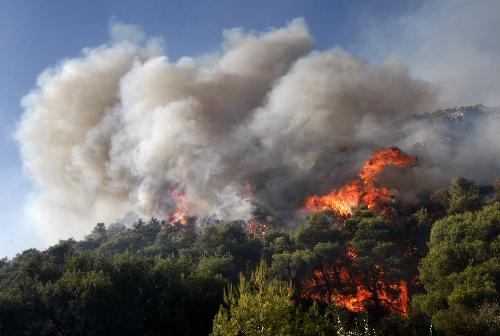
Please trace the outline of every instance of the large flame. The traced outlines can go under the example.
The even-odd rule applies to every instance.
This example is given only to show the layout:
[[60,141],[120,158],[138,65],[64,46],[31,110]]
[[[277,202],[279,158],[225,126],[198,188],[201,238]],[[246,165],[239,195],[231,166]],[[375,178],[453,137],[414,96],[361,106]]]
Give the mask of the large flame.
[[347,216],[351,215],[354,208],[361,204],[365,204],[369,208],[384,213],[391,212],[390,202],[392,195],[391,191],[385,187],[377,187],[377,178],[386,166],[391,165],[402,167],[416,161],[416,157],[407,155],[397,147],[391,147],[380,151],[374,152],[369,160],[365,162],[357,178],[344,186],[337,190],[333,189],[327,194],[322,196],[314,195],[306,199],[305,206],[307,211],[331,210],[343,216]]
[[[365,312],[369,306],[377,306],[407,316],[408,296],[408,287],[406,281],[402,280],[395,281],[386,279],[385,273],[381,265],[373,265],[373,272],[370,287],[366,282],[366,278],[355,269],[359,256],[355,250],[349,249],[343,260],[332,260],[314,272],[312,278],[304,282],[301,293],[303,298],[309,298],[326,302],[333,302],[353,312]],[[402,167],[417,161],[415,157],[407,155],[397,147],[391,147],[374,153],[364,164],[357,178],[338,189],[334,189],[324,196],[314,195],[308,198],[304,204],[307,211],[331,210],[344,217],[351,215],[354,208],[361,204],[365,204],[369,208],[384,214],[393,212],[391,201],[393,194],[388,188],[377,186],[378,178],[380,174],[386,166],[391,165]]]

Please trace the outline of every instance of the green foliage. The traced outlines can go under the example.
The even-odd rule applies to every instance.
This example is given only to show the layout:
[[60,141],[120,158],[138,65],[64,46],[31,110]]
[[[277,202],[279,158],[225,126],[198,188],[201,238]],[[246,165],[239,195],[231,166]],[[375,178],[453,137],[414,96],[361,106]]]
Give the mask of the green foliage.
[[172,255],[178,256],[182,251],[191,248],[194,244],[197,237],[194,224],[190,223],[186,225],[177,224],[164,226],[157,234],[152,245],[150,245],[147,249],[148,254],[165,256]]
[[224,304],[228,307],[226,308],[222,305],[214,320],[213,335],[236,336],[241,334],[246,335],[291,335],[292,331],[289,322],[289,312],[291,304],[291,300],[292,290],[290,286],[282,285],[276,281],[266,281],[265,276],[265,266],[261,264],[248,280],[241,276],[238,288],[236,289],[230,286],[225,297]]
[[240,222],[224,222],[217,225],[210,225],[198,236],[194,245],[194,252],[199,257],[208,255],[222,257],[230,255],[234,258],[234,263],[238,272],[245,270],[248,266],[254,266],[259,260],[262,248],[262,244],[260,240],[247,236]]
[[[397,284],[404,276],[407,266],[403,259],[406,245],[403,240],[403,232],[401,227],[395,222],[379,216],[374,213],[363,210],[354,214],[348,221],[349,225],[355,230],[351,242],[352,246],[358,255],[353,265],[356,273],[361,275],[363,284],[372,294],[372,306],[367,308],[372,311],[375,318],[379,318],[385,315],[384,308],[378,293],[381,287],[381,282],[385,284]],[[399,291],[387,286],[384,289],[391,297],[396,298],[400,295]]]
[[78,242],[73,240],[63,241],[42,252],[33,249],[25,251],[10,261],[4,260],[0,266],[0,335],[161,335],[167,330],[176,335],[207,335],[210,331],[213,318],[222,299],[223,290],[229,282],[236,279],[243,266],[236,265],[253,265],[260,254],[261,243],[247,237],[239,223],[228,223],[219,227],[213,227],[200,234],[196,234],[194,225],[170,225],[152,218],[149,222],[139,221],[130,229],[109,230],[99,223],[85,240]]
[[420,275],[427,292],[415,298],[416,305],[431,317],[435,327],[450,335],[481,332],[485,335],[490,334],[498,334],[500,330],[497,326],[487,331],[478,326],[478,317],[487,314],[485,309],[481,310],[482,305],[498,303],[499,298],[500,258],[500,204],[485,207],[479,211],[450,216],[435,223],[431,235],[428,254],[423,261]]
[[[62,274],[52,281],[42,282],[38,276],[40,269],[33,270],[30,263],[22,267],[23,271],[17,273],[12,288],[0,292],[0,334],[45,335],[109,335],[138,334],[160,335],[166,330],[171,330],[177,335],[192,335],[207,334],[211,326],[211,321],[219,305],[223,289],[227,283],[221,276],[215,273],[200,273],[188,262],[172,258],[154,258],[130,252],[111,258],[98,253],[88,252],[75,252],[68,258]],[[196,324],[189,323],[194,319],[198,320]]]
[[299,247],[310,248],[319,242],[325,242],[343,239],[343,232],[336,225],[337,217],[332,211],[320,211],[312,214],[307,225],[301,228],[295,233],[294,237]]
[[500,177],[497,177],[494,182],[493,184],[494,192],[494,199],[496,202],[500,202]]
[[431,193],[430,198],[434,205],[440,210],[447,214],[452,214],[461,213],[467,211],[477,210],[480,206],[480,189],[474,182],[461,177],[453,179],[449,187],[445,188],[441,188]]
[[230,286],[224,298],[224,302],[214,320],[213,330],[211,335],[215,336],[262,335],[334,335],[337,325],[332,321],[331,310],[327,313],[321,313],[317,305],[313,305],[310,309],[304,311],[292,301],[293,288],[289,284],[273,279],[266,279],[266,265],[262,262],[248,280],[241,275],[239,284],[237,288]]
[[434,191],[430,194],[430,199],[435,206],[440,210],[444,212],[446,212],[449,207],[450,203],[450,194],[448,188],[441,188]]
[[[430,198],[410,209],[402,209],[389,217],[383,217],[365,208],[358,208],[348,220],[328,210],[312,214],[306,223],[293,230],[283,227],[281,222],[264,212],[259,214],[272,229],[259,238],[247,235],[242,221],[204,223],[200,228],[191,220],[185,225],[168,223],[154,218],[147,221],[139,220],[129,229],[117,223],[109,226],[99,223],[84,240],[63,240],[43,251],[26,250],[10,260],[0,258],[0,335],[207,335],[213,330],[214,335],[260,335],[374,335],[427,335],[431,319],[440,332],[452,335],[465,333],[491,335],[499,331],[498,285],[500,241],[498,237],[500,202],[472,214],[485,200],[491,203],[492,186],[480,189],[471,182],[457,178],[449,187],[431,194]],[[378,297],[379,288],[402,280],[407,281],[409,294],[419,293],[407,319],[390,309],[386,297]],[[364,302],[365,313],[354,313],[335,305],[337,294],[352,295],[359,284],[374,295]],[[426,288],[414,280],[418,273],[417,264],[425,257],[419,276]],[[399,288],[386,288],[389,296],[398,297]],[[264,259],[270,266],[258,265]]]
[[452,182],[449,188],[450,200],[448,211],[449,214],[459,213],[478,209],[480,202],[480,192],[478,186],[473,182],[464,178],[455,178]]
[[[298,250],[291,253],[288,252],[272,255],[272,262],[270,272],[273,276],[283,281],[291,282],[296,288],[299,288],[304,279],[308,277],[313,272],[316,261],[316,257],[312,251],[308,250]],[[299,296],[297,292],[295,296]]]

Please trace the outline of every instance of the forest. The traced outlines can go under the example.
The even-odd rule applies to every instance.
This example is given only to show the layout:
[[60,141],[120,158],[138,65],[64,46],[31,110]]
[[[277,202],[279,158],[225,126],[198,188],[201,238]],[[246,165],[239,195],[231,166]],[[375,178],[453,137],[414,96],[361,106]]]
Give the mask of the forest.
[[250,221],[201,221],[193,217],[174,222],[154,218],[136,221],[132,226],[98,223],[83,240],[65,239],[43,251],[28,249],[12,258],[0,259],[0,335],[341,335],[498,335],[500,331],[500,178],[491,185],[480,185],[463,178],[454,178],[448,186],[420,195],[419,203],[408,206],[394,203],[394,212],[379,213],[361,204],[347,216],[328,210],[312,211],[294,228],[264,211],[258,211]]

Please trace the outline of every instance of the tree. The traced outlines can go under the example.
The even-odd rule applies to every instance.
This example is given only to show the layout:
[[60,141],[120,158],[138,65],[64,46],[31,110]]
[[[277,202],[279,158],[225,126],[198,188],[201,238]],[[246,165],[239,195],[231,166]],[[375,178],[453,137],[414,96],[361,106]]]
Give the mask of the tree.
[[450,194],[448,188],[445,187],[437,189],[430,194],[430,199],[435,208],[437,208],[435,212],[441,213],[443,215],[446,213],[450,205]]
[[272,257],[272,263],[269,271],[271,275],[282,281],[291,283],[294,287],[296,289],[294,295],[295,299],[299,299],[301,287],[306,279],[311,277],[317,265],[316,257],[313,251],[307,250],[298,250],[291,253],[285,252],[287,253],[274,254]]
[[273,279],[266,279],[266,265],[262,262],[252,274],[249,279],[241,276],[238,288],[230,286],[224,298],[224,303],[215,317],[212,334],[213,336],[266,335],[300,335],[304,336],[315,335],[334,335],[337,325],[334,321],[332,311],[322,314],[316,305],[305,311],[301,311],[301,307],[294,304],[292,299],[293,287],[289,284]]
[[300,228],[294,235],[296,241],[298,246],[308,248],[314,247],[319,242],[326,242],[339,240],[343,240],[345,232],[336,224],[339,219],[335,213],[328,210],[313,213],[309,219],[309,222],[305,226]]
[[289,312],[291,305],[291,298],[293,291],[290,285],[281,285],[277,280],[269,281],[265,280],[265,265],[261,263],[257,269],[248,280],[241,276],[238,288],[230,286],[224,300],[226,307],[222,305],[214,320],[214,326],[212,335],[237,336],[241,334],[246,335],[292,335],[289,322]]
[[415,297],[415,305],[432,318],[433,324],[447,335],[475,334],[492,335],[499,333],[498,325],[485,329],[479,325],[476,317],[486,315],[484,305],[497,303],[500,299],[498,290],[500,275],[500,203],[486,207],[479,211],[453,215],[436,222],[432,228],[428,255],[424,258],[420,273],[420,277],[428,293]]
[[243,271],[247,265],[254,265],[258,262],[262,246],[261,240],[247,236],[241,223],[237,221],[231,222],[224,222],[217,225],[211,225],[206,227],[202,233],[198,236],[194,245],[200,256],[204,255],[227,256],[232,256],[239,272]]
[[53,327],[52,333],[60,333],[64,335],[101,335],[106,334],[109,330],[110,321],[113,321],[114,312],[112,308],[114,299],[113,286],[109,275],[102,271],[91,271],[89,272],[65,272],[61,278],[53,284],[49,285],[46,290],[47,295],[45,297],[46,305],[50,310],[52,315],[51,320]]
[[358,278],[358,282],[372,294],[365,304],[366,308],[377,318],[384,316],[387,311],[396,311],[402,314],[406,314],[406,287],[400,286],[406,272],[406,264],[403,257],[406,247],[401,228],[397,223],[365,210],[355,213],[348,223],[355,231],[351,242],[355,255],[353,259],[353,268]]
[[172,225],[164,225],[161,230],[156,236],[154,243],[147,249],[148,254],[167,256],[172,254],[178,256],[181,250],[191,248],[196,239],[196,226],[192,223],[183,224],[175,223]]
[[459,213],[467,211],[475,210],[479,207],[480,193],[478,186],[473,182],[464,178],[459,177],[453,180],[451,184],[448,189],[450,197],[450,201],[448,209],[448,214],[452,214]]
[[494,192],[494,199],[496,202],[500,202],[500,177],[497,177],[494,182],[493,184]]

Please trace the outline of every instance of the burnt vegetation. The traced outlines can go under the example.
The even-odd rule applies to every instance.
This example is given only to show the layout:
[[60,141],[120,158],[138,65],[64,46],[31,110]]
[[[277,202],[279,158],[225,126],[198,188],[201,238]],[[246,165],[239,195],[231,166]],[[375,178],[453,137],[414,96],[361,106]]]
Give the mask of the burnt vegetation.
[[312,213],[294,230],[263,212],[249,222],[233,221],[199,224],[194,217],[173,223],[156,219],[139,220],[131,227],[99,223],[84,240],[63,240],[43,251],[29,249],[12,258],[0,260],[0,335],[385,335],[497,335],[500,331],[499,283],[500,271],[500,179],[490,185],[478,186],[471,181],[458,177],[447,187],[422,195],[419,203],[411,207],[397,207],[392,213],[380,214],[360,205],[348,217],[326,210]]

